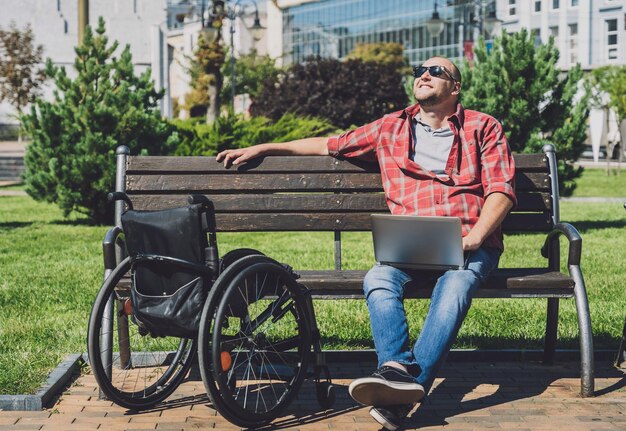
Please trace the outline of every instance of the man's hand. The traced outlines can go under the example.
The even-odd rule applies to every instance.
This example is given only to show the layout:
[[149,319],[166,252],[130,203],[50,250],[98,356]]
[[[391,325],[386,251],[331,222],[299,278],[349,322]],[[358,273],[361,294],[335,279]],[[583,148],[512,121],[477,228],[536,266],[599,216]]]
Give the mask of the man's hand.
[[463,236],[462,241],[463,251],[471,251],[476,250],[481,246],[483,241],[479,238],[472,234],[471,230],[470,233],[464,237]]
[[484,203],[478,220],[470,232],[462,239],[463,251],[470,251],[478,249],[486,238],[500,225],[514,204],[511,199],[503,193],[496,192],[487,196]]
[[279,155],[299,156],[314,155],[328,155],[327,138],[323,137],[316,137],[314,138],[306,138],[283,143],[268,143],[260,144],[245,148],[225,150],[219,153],[216,157],[217,162],[223,162],[226,168],[231,164],[236,165],[240,164],[260,156]]
[[232,164],[233,165],[237,165],[239,164],[260,156],[263,154],[263,145],[258,145],[245,148],[225,150],[217,154],[216,159],[217,162],[223,162],[224,166],[227,167]]

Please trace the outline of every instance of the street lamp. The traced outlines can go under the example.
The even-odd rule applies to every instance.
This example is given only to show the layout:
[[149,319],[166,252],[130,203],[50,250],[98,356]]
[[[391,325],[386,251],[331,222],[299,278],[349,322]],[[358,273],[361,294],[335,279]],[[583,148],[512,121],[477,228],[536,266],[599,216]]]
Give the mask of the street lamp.
[[501,25],[503,21],[497,18],[496,13],[494,9],[489,11],[487,16],[484,20],[484,29],[490,37],[495,34],[499,32]]
[[426,22],[426,26],[428,31],[431,36],[431,38],[438,37],[444,29],[445,25],[445,21],[441,19],[437,10],[437,4],[435,1],[434,6],[434,10],[432,15],[430,19]]
[[[225,7],[225,16],[230,20],[230,34],[231,56],[230,60],[231,66],[231,106],[234,112],[235,88],[235,57],[234,44],[235,24],[236,18],[241,18],[243,22],[243,17],[245,14],[245,8],[242,2],[244,0],[237,0],[234,5]],[[263,32],[266,29],[260,23],[258,7],[255,0],[251,0],[255,8],[253,25],[251,27],[247,27],[251,33],[254,41],[258,41],[262,38]]]
[[[493,34],[499,31],[502,21],[497,18],[495,10],[495,2],[491,0],[487,6],[485,0],[469,0],[462,4],[460,24],[459,25],[459,55],[462,56],[464,51],[465,36],[466,28],[474,28],[478,30],[478,35],[482,37],[486,35],[487,40],[491,38]],[[470,35],[469,41],[473,43],[474,39],[474,35]],[[472,6],[474,10],[474,15],[472,12]],[[473,19],[475,15],[478,19]]]

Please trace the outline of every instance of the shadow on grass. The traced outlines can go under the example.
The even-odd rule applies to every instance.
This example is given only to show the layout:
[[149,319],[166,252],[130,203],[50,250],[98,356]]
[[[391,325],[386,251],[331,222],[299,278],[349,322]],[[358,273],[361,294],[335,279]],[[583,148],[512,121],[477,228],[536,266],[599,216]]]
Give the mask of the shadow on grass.
[[96,223],[91,220],[87,218],[83,218],[85,219],[69,220],[65,219],[59,220],[54,220],[50,222],[49,223],[53,225],[68,226],[98,226]]
[[0,231],[15,229],[27,227],[33,224],[33,222],[0,222]]
[[574,227],[582,233],[591,230],[607,229],[612,228],[617,228],[617,229],[626,227],[626,215],[624,220],[590,220],[571,222]]

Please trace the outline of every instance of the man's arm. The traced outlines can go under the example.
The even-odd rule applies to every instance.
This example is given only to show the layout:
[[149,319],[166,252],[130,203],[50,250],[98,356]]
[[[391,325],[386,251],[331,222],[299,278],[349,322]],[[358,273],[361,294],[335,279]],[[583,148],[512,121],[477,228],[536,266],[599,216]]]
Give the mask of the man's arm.
[[257,157],[269,155],[328,155],[329,153],[327,144],[328,138],[324,137],[316,137],[312,138],[306,138],[283,143],[268,143],[256,145],[250,147],[238,149],[225,150],[221,152],[215,157],[218,162],[223,161],[225,167],[231,164],[236,165],[243,163]]
[[475,250],[479,248],[487,237],[500,225],[513,206],[513,202],[505,193],[495,192],[488,195],[485,201],[478,220],[472,229],[463,239],[463,251]]

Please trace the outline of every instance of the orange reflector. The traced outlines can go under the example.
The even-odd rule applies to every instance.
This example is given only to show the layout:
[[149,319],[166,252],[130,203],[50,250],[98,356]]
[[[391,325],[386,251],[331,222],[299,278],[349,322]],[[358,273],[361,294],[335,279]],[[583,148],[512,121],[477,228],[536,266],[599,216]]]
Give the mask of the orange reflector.
[[222,351],[221,354],[221,363],[222,371],[226,371],[230,369],[232,365],[232,359],[230,353],[226,351]]
[[125,315],[130,316],[132,313],[132,303],[130,298],[127,298],[124,302],[124,311]]

